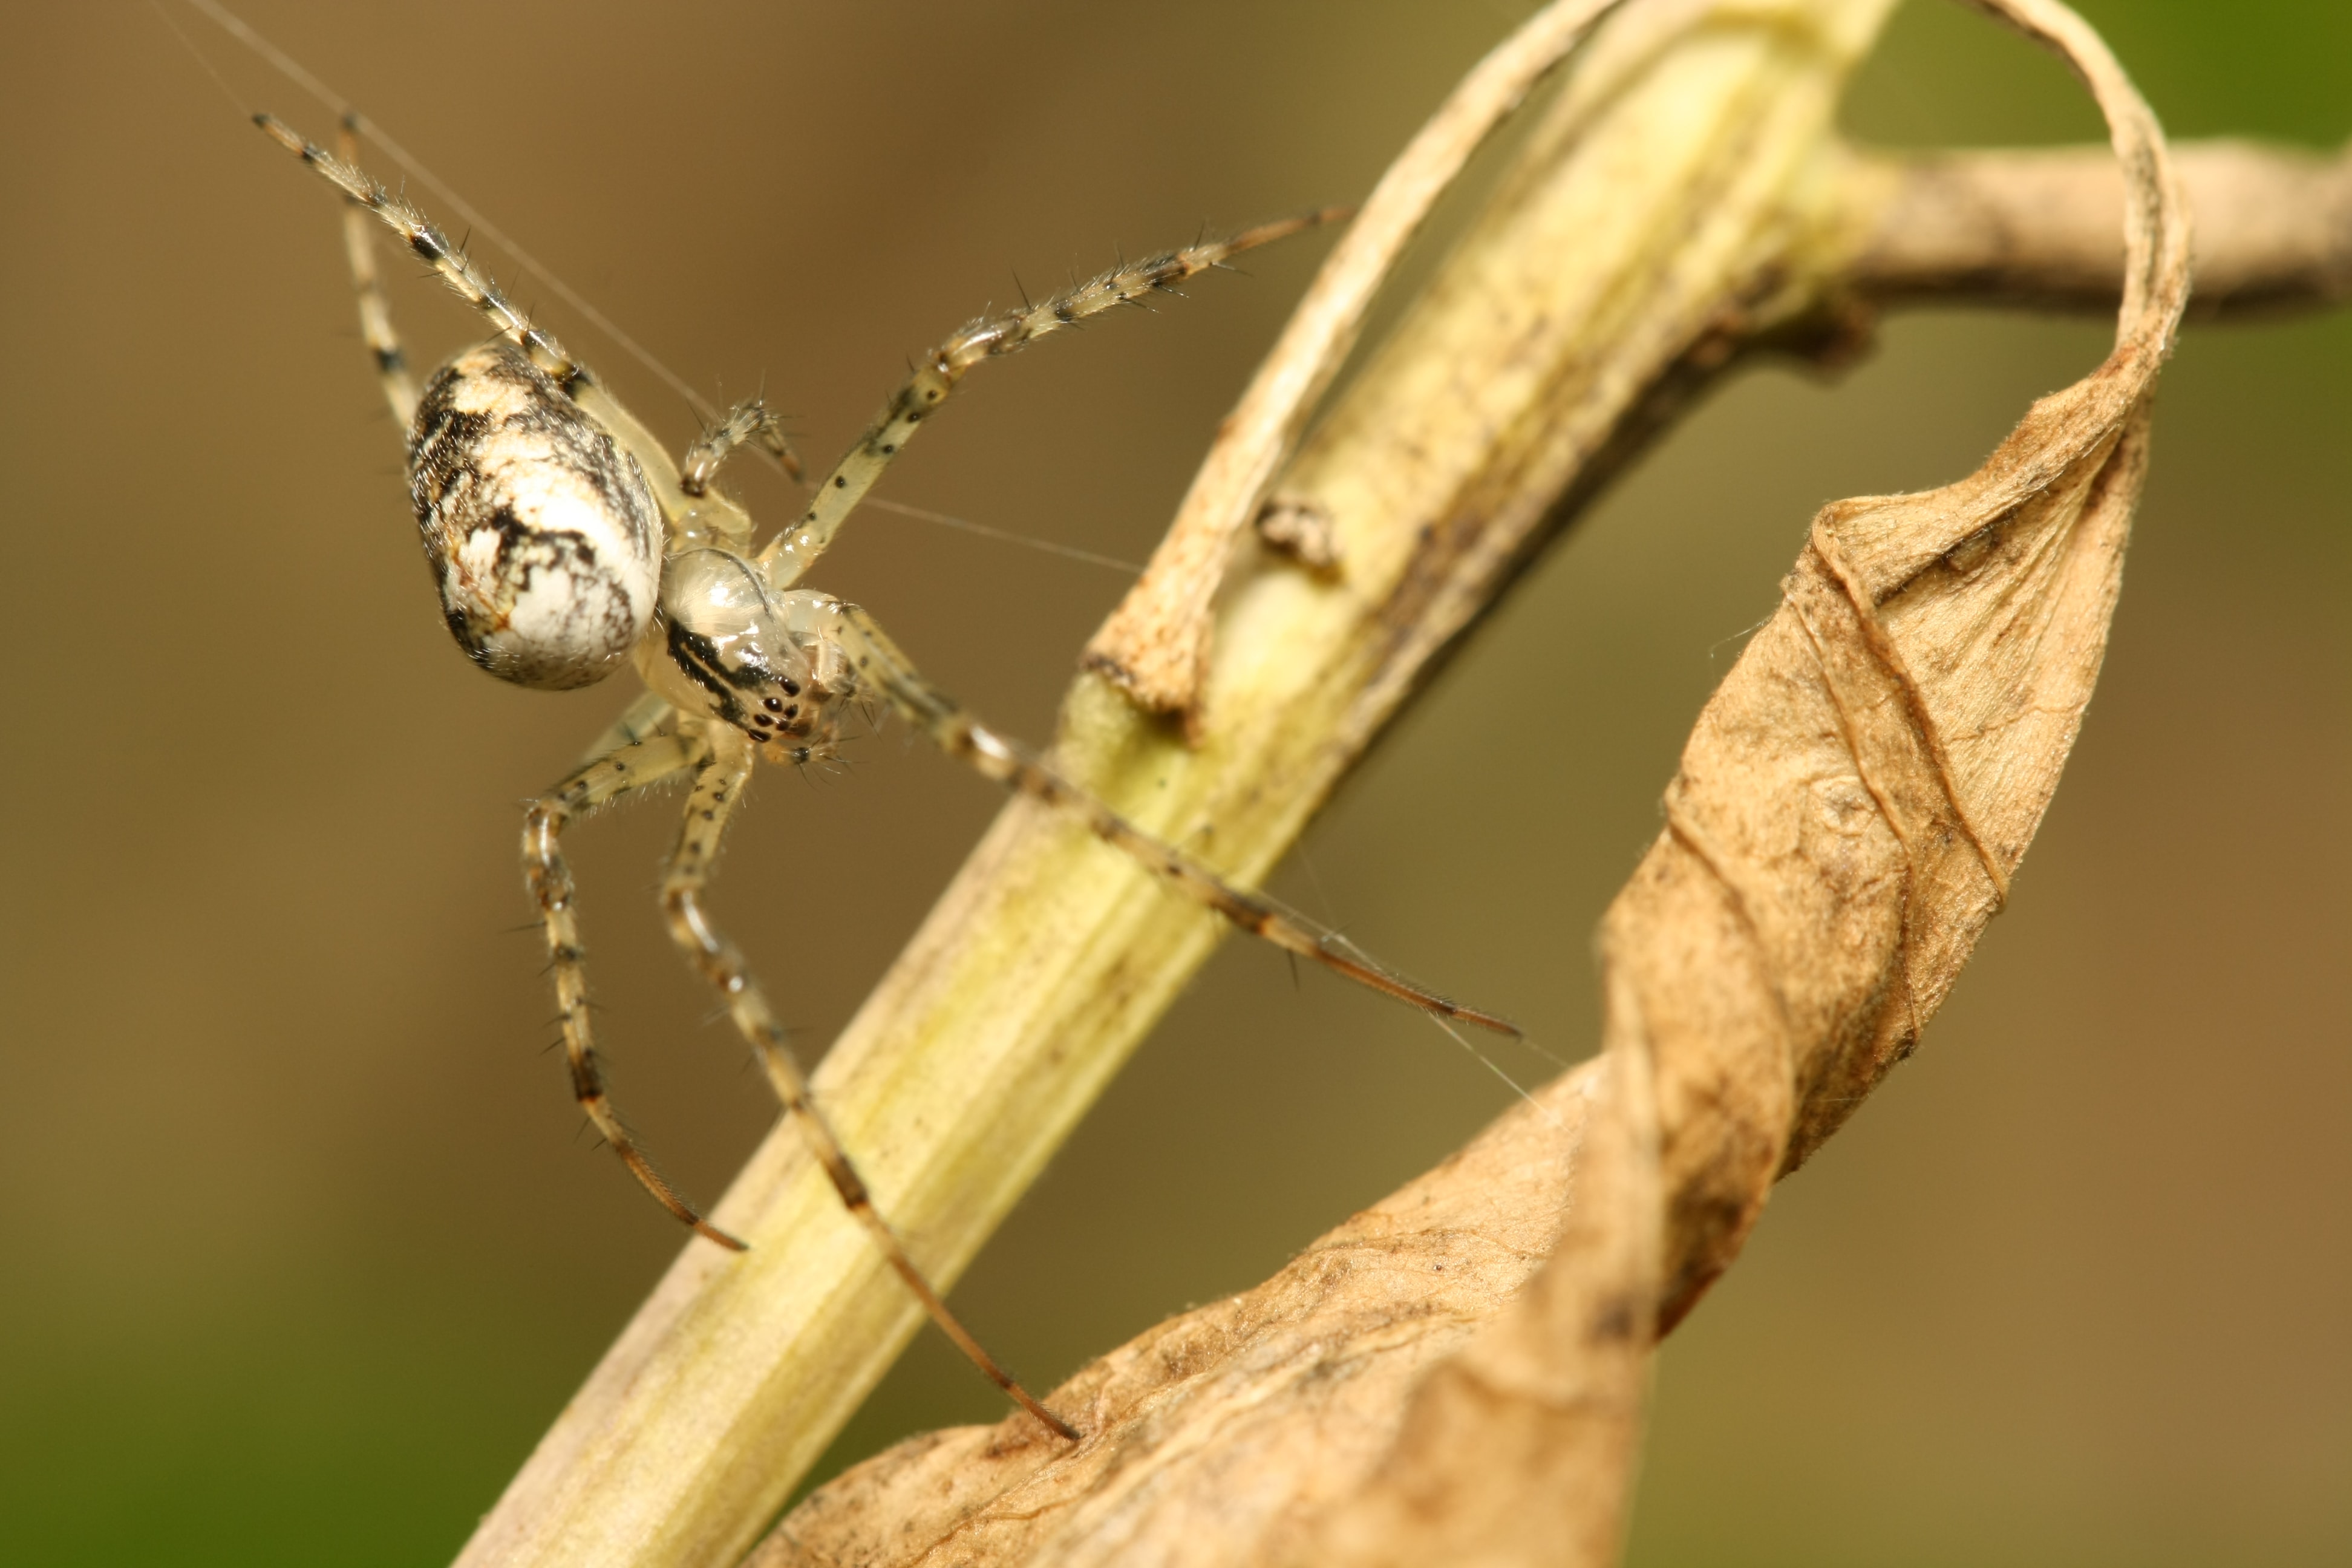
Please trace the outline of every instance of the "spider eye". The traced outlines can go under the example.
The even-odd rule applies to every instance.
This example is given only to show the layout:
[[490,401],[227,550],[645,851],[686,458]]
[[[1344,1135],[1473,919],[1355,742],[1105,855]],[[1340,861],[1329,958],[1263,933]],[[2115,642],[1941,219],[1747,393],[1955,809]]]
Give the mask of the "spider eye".
[[593,684],[624,664],[654,613],[659,573],[660,515],[649,486],[635,460],[518,350],[501,341],[469,351],[438,371],[422,394],[410,438],[410,481],[420,531],[451,632],[471,659],[501,679],[541,689],[568,689]]

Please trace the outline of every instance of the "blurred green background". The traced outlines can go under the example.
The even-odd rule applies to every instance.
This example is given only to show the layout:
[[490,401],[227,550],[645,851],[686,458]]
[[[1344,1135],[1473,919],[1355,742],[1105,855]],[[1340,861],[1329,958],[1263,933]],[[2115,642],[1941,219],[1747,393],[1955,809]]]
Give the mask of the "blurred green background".
[[[429,1564],[447,1558],[680,1243],[670,1225],[577,1130],[514,859],[518,800],[556,774],[623,699],[503,689],[453,653],[416,557],[390,428],[357,343],[329,197],[252,132],[145,5],[15,5],[0,24],[0,396],[9,487],[7,660],[20,679],[1,814],[0,1562]],[[2352,886],[2351,319],[2194,330],[2163,385],[2157,461],[2103,690],[2017,894],[1916,1058],[1777,1200],[1742,1264],[1666,1349],[1632,1553],[1635,1564],[2339,1563],[2352,1557]],[[840,449],[913,351],[988,302],[1195,231],[1358,195],[1456,75],[1527,7],[1368,0],[1108,8],[1074,4],[245,5],[246,13],[713,396],[765,388],[815,458]],[[1530,1022],[1547,1049],[1580,1057],[1596,1032],[1589,933],[1649,837],[1685,732],[1827,499],[1955,479],[2041,394],[2096,362],[2106,324],[1969,313],[1897,319],[1871,361],[1833,384],[1773,367],[1744,373],[1676,430],[1540,566],[1348,789],[1277,886],[1391,962]],[[1419,1018],[1229,944],[959,1290],[979,1332],[1038,1385],[1171,1311],[1256,1281],[1318,1232],[1439,1157],[1504,1106],[1508,1091]],[[1321,254],[1312,241],[983,375],[888,486],[896,498],[1129,560],[1149,552],[1205,440]],[[813,1046],[844,1023],[998,805],[992,790],[891,731],[834,775],[768,777],[726,860],[718,904]],[[621,1101],[688,1191],[712,1197],[771,1120],[768,1095],[660,935],[647,894],[672,813],[655,806],[602,818],[576,837]],[[978,710],[1036,738],[1120,575],[869,511],[824,572]],[[2178,136],[2248,132],[2334,145],[2352,129],[2352,12],[2336,0],[2095,0],[2086,5]],[[1912,0],[1850,100],[1857,134],[1912,144],[2087,140],[2098,124],[2063,71],[1958,5]],[[927,1334],[836,1447],[832,1468],[917,1428],[996,1415],[992,1393]],[[692,423],[655,382],[525,283],[641,412],[682,442]],[[425,363],[472,336],[471,321],[394,262],[398,317]],[[324,132],[326,113],[207,33],[235,94]],[[749,499],[774,517],[787,492],[753,474]]]

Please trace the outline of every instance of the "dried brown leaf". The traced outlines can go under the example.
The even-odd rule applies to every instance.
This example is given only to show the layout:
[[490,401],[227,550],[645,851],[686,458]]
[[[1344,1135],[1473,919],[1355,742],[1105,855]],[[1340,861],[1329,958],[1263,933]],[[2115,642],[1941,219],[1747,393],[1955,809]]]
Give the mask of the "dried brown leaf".
[[2128,259],[2116,350],[2089,378],[2041,402],[1977,473],[1940,491],[1839,502],[1820,514],[1775,615],[1704,710],[1666,799],[1667,826],[1604,922],[1605,1055],[1500,1122],[1463,1154],[1333,1234],[1258,1290],[1171,1321],[1085,1370],[1054,1397],[1089,1434],[1075,1450],[1047,1446],[1024,1421],[919,1439],[849,1473],[792,1515],[755,1559],[767,1568],[803,1563],[1591,1564],[1614,1558],[1635,1460],[1649,1350],[1734,1258],[1775,1180],[1819,1145],[1918,1037],[2005,896],[2071,749],[2100,666],[2147,452],[2148,396],[2187,302],[2187,212],[2155,121],[2095,33],[2055,0],[1985,0],[1985,5],[2068,58],[2105,110],[2126,177]]

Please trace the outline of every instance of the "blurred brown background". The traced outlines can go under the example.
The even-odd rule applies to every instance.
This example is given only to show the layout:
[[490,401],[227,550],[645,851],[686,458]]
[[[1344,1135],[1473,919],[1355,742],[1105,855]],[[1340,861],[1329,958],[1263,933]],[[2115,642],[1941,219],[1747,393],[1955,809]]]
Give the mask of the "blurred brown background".
[[[508,690],[467,668],[437,624],[402,497],[397,442],[363,364],[328,195],[253,132],[145,5],[14,5],[0,24],[0,343],[15,710],[0,831],[0,1561],[431,1563],[449,1554],[680,1242],[612,1159],[577,1135],[515,861],[518,800],[556,774],[625,698]],[[2352,1560],[2352,862],[2342,824],[2352,803],[2352,319],[2195,331],[2164,384],[2158,460],[2103,691],[2016,898],[1916,1059],[1778,1200],[1743,1264],[1666,1350],[1633,1552],[1635,1563],[2321,1563]],[[984,304],[1194,232],[1359,195],[1454,78],[1527,7],[1394,0],[1109,8],[1052,0],[644,5],[244,3],[247,14],[714,397],[765,387],[818,461],[845,443],[913,351]],[[1395,963],[1520,1017],[1569,1058],[1595,1035],[1588,933],[1645,843],[1687,724],[1759,616],[1822,500],[1954,479],[2040,394],[2095,363],[2106,326],[1974,314],[1905,318],[1842,384],[1751,371],[1690,418],[1542,565],[1348,790],[1278,886]],[[1040,1385],[1169,1311],[1247,1284],[1496,1114],[1508,1090],[1423,1022],[1235,943],[1181,1005],[958,1294],[981,1333]],[[1313,241],[983,374],[887,487],[896,498],[1130,560],[1149,552],[1206,439],[1322,251]],[[833,776],[769,776],[728,856],[718,902],[814,1049],[845,1021],[998,804],[992,790],[892,731]],[[1078,646],[1122,590],[1120,575],[868,511],[824,573],[982,712],[1042,740]],[[711,1197],[770,1121],[768,1095],[660,936],[646,893],[673,813],[646,806],[576,836],[621,1100],[688,1190]],[[2087,5],[2178,135],[2252,132],[2333,144],[2352,129],[2352,13],[2333,0],[2095,0]],[[1850,103],[1858,133],[1907,142],[2082,140],[2098,126],[2063,72],[1958,6],[1912,0]],[[912,1429],[996,1415],[992,1392],[927,1335],[836,1448],[834,1468]],[[692,423],[655,381],[526,281],[522,294],[681,443]],[[324,133],[328,114],[181,12],[239,97]],[[394,262],[398,318],[426,364],[476,329]],[[749,499],[773,518],[787,492],[752,474]]]

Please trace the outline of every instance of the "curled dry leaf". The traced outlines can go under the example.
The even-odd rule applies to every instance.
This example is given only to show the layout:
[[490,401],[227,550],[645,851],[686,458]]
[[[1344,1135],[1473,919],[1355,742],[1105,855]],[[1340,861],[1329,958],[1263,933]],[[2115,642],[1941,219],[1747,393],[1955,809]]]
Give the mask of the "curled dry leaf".
[[795,1564],[1592,1564],[1612,1560],[1622,1528],[1651,1347],[1735,1258],[1777,1177],[1804,1160],[1915,1043],[2001,901],[2058,781],[2099,668],[2145,464],[2149,393],[2187,302],[2187,213],[2154,119],[2095,33],[2055,0],[1988,0],[1986,6],[2067,57],[2097,95],[2126,174],[2128,258],[2117,349],[2089,378],[2039,403],[1978,472],[1941,491],[1835,503],[1818,517],[1781,605],[1703,712],[1666,798],[1666,826],[1604,922],[1604,1055],[1506,1118],[1459,1156],[1335,1232],[1259,1289],[1171,1321],[1086,1369],[1054,1396],[1088,1432],[1074,1450],[1046,1445],[1025,1419],[917,1439],[845,1475],[791,1514],[755,1559],[764,1568]]

